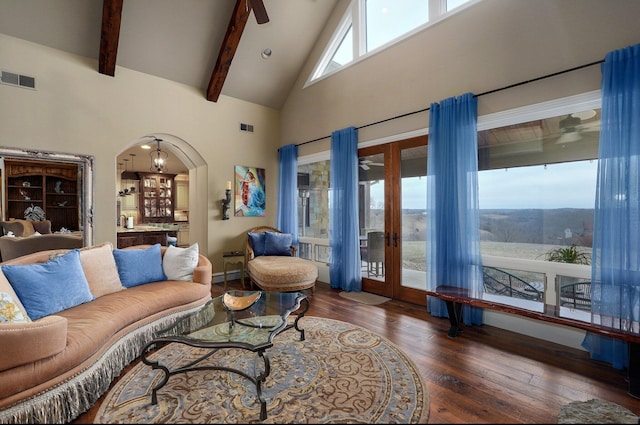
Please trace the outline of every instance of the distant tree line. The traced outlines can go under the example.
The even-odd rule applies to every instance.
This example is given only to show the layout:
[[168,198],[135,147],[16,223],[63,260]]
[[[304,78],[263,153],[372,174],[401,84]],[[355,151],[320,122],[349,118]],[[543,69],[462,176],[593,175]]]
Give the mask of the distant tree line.
[[594,209],[579,209],[565,208],[563,209],[504,209],[480,210],[480,222],[481,240],[490,241],[566,245],[574,245],[592,247]]
[[[594,209],[582,209],[564,208],[562,209],[488,209],[480,210],[480,241],[510,242],[515,243],[528,243],[591,247],[593,235]],[[406,241],[416,241],[425,240],[426,230],[426,215],[424,210],[418,210],[404,209],[403,213],[402,226],[402,239]],[[380,209],[370,210],[370,228],[384,229],[384,211]]]

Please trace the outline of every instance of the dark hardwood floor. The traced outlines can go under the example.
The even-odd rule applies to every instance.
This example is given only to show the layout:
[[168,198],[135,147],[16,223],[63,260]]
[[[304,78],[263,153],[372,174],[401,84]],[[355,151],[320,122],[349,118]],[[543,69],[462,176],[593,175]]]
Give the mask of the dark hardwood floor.
[[[640,400],[628,395],[624,372],[616,370],[606,364],[590,360],[587,352],[570,348],[486,325],[466,328],[455,340],[447,337],[449,326],[448,319],[429,317],[424,307],[393,300],[377,306],[366,305],[340,297],[339,290],[331,289],[328,284],[319,283],[314,294],[310,296],[311,306],[307,315],[325,317],[352,323],[370,329],[398,345],[414,362],[422,374],[430,395],[429,423],[556,423],[561,406],[572,401],[584,401],[597,398],[618,404],[640,415]],[[101,399],[90,411],[77,418],[73,423],[92,423]],[[212,296],[223,294],[222,284],[218,283],[212,287]],[[240,289],[240,281],[230,281],[230,288]]]

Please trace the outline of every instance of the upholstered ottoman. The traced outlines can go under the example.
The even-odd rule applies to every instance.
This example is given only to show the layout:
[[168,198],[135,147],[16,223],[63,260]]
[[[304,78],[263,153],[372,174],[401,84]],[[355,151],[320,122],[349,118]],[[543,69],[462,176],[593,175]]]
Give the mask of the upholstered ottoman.
[[267,226],[259,226],[247,231],[246,253],[247,269],[251,285],[255,285],[266,291],[279,291],[283,292],[296,291],[307,289],[314,291],[318,275],[318,268],[312,261],[296,257],[296,247],[291,245],[291,235],[286,234],[275,228]]
[[284,256],[260,256],[248,261],[247,266],[251,282],[258,286],[261,290],[286,292],[289,291],[297,291],[305,289],[310,289],[314,290],[318,275],[318,268],[310,261],[296,257]]

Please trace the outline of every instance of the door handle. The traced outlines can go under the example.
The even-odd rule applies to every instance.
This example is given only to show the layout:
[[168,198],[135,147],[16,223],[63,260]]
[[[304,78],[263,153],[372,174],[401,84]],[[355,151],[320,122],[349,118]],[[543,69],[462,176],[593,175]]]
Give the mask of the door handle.
[[394,247],[397,247],[398,245],[398,238],[397,233],[394,233],[393,239]]

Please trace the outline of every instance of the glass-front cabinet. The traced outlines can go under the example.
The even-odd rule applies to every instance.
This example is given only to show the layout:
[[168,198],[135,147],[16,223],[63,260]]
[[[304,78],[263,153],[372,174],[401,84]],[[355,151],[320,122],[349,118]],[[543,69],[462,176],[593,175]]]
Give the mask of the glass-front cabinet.
[[163,222],[169,223],[174,221],[174,205],[175,201],[174,186],[174,182],[175,174],[139,173],[141,178],[140,183],[140,203],[141,223]]

